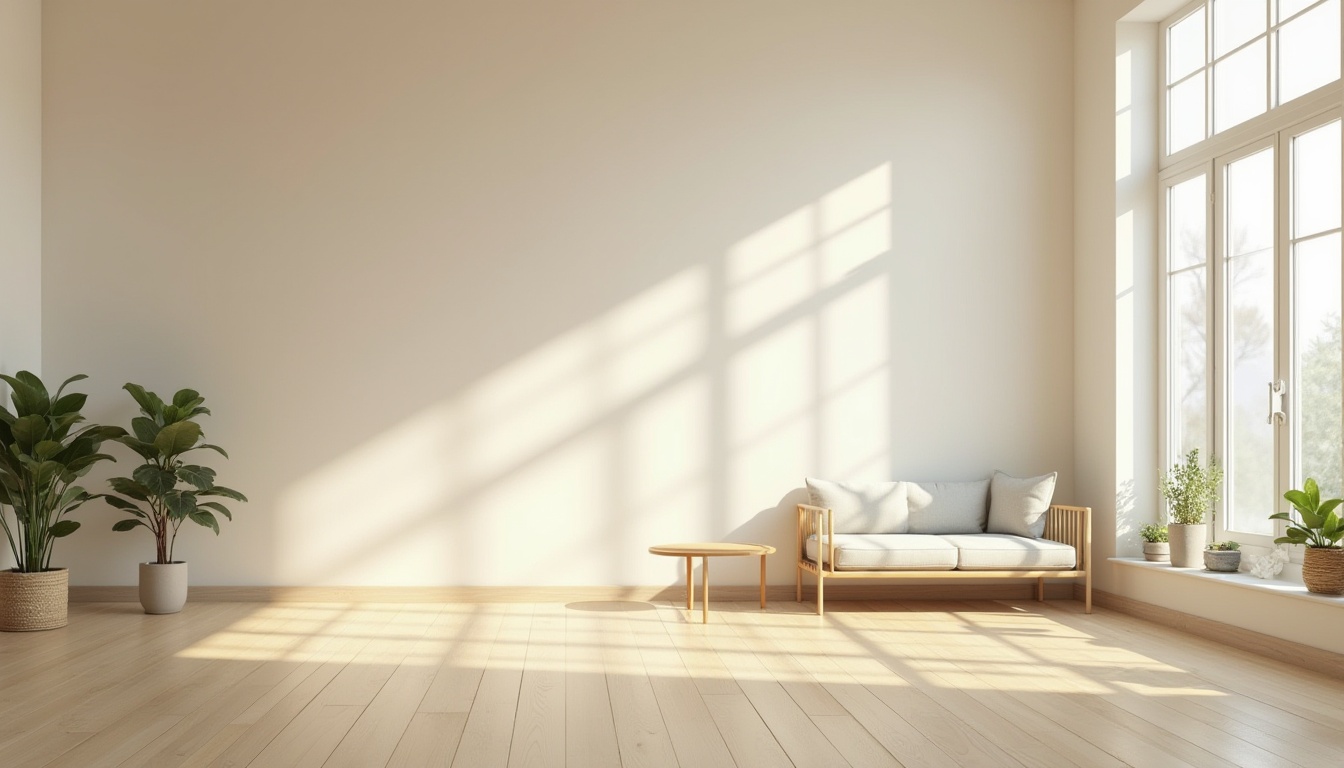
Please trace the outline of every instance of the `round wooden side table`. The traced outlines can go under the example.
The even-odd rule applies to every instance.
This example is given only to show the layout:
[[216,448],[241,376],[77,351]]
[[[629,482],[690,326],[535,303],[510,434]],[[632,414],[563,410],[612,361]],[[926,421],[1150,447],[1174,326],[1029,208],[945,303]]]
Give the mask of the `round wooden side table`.
[[693,585],[692,576],[693,558],[700,557],[702,561],[702,623],[708,623],[709,607],[709,590],[708,567],[709,557],[760,555],[760,604],[763,609],[766,604],[766,556],[775,552],[775,548],[769,545],[734,543],[706,542],[689,543],[667,544],[650,547],[649,552],[656,555],[682,557],[686,558],[687,611],[693,610]]

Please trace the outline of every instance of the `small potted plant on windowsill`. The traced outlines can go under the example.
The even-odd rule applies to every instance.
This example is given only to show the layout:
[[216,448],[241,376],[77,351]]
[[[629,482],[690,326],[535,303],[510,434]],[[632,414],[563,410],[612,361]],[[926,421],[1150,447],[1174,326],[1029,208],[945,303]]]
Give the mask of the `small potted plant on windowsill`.
[[1139,533],[1144,542],[1143,549],[1145,560],[1153,562],[1170,562],[1170,546],[1168,540],[1168,532],[1167,527],[1154,524],[1147,524],[1142,526]]
[[108,480],[116,494],[101,495],[111,505],[135,516],[115,523],[113,531],[126,531],[145,526],[155,537],[156,559],[139,566],[139,594],[144,611],[151,614],[179,613],[187,599],[187,562],[172,559],[179,526],[187,519],[220,533],[216,512],[231,520],[231,511],[216,499],[224,498],[245,502],[247,498],[235,490],[214,484],[216,472],[208,467],[186,462],[185,454],[207,448],[227,457],[223,448],[203,442],[203,430],[194,418],[211,413],[203,405],[204,399],[194,390],[184,389],[176,393],[169,404],[137,384],[129,383],[124,386],[139,405],[142,415],[131,420],[133,433],[117,439],[140,455],[143,461],[130,478],[118,477]]
[[1338,498],[1321,500],[1316,480],[1307,477],[1301,490],[1289,490],[1283,497],[1293,505],[1297,518],[1286,512],[1273,513],[1269,518],[1287,521],[1285,535],[1275,540],[1275,544],[1296,544],[1306,546],[1302,570],[1304,583],[1309,592],[1328,595],[1344,595],[1344,548],[1339,547],[1344,534],[1344,522],[1335,511],[1344,501]]
[[1229,541],[1210,543],[1203,553],[1204,565],[1209,571],[1218,572],[1235,572],[1239,570],[1241,555],[1238,542],[1229,540]]
[[1223,478],[1222,469],[1212,460],[1206,468],[1199,463],[1199,449],[1191,449],[1183,464],[1176,464],[1160,481],[1160,490],[1170,509],[1171,522],[1168,526],[1171,564],[1175,567],[1199,567],[1202,563],[1201,555],[1207,538],[1207,528],[1204,523],[1205,516],[1217,499],[1217,490]]

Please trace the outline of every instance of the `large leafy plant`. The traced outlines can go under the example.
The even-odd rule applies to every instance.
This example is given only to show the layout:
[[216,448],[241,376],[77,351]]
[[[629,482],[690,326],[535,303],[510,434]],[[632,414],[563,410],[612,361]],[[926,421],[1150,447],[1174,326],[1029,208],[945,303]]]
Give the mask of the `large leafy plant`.
[[[69,535],[80,527],[80,522],[65,517],[93,497],[73,482],[100,461],[116,459],[99,451],[103,442],[126,434],[121,428],[92,424],[75,429],[85,420],[81,412],[88,396],[81,393],[64,393],[65,386],[88,377],[79,374],[64,381],[53,398],[39,377],[27,371],[20,371],[14,376],[0,375],[10,387],[14,413],[0,405],[0,520],[19,571],[30,573],[49,570],[55,540]],[[4,505],[13,509],[13,524],[3,512]]]
[[1223,478],[1223,470],[1212,460],[1207,467],[1199,465],[1199,449],[1192,449],[1187,456],[1184,464],[1177,464],[1160,480],[1160,491],[1170,505],[1171,519],[1175,524],[1196,525],[1203,523],[1205,514],[1217,499],[1217,490]]
[[1295,519],[1289,513],[1281,512],[1270,515],[1270,519],[1280,519],[1288,522],[1284,536],[1275,539],[1275,544],[1298,544],[1313,548],[1327,548],[1336,547],[1344,536],[1344,522],[1335,511],[1344,501],[1338,498],[1321,500],[1318,486],[1314,478],[1306,478],[1302,490],[1289,490],[1283,497],[1292,504],[1299,519]]
[[129,383],[124,386],[140,407],[141,415],[132,420],[132,434],[123,434],[118,440],[139,454],[144,461],[129,478],[116,476],[109,481],[115,493],[103,495],[109,504],[134,515],[113,525],[113,531],[127,531],[144,526],[155,536],[157,564],[172,563],[174,545],[181,524],[188,519],[219,534],[218,513],[231,520],[231,511],[215,497],[246,502],[245,496],[237,491],[215,484],[216,471],[197,463],[189,463],[186,454],[202,450],[212,450],[227,458],[227,453],[221,447],[204,442],[204,433],[196,417],[211,414],[198,392],[188,389],[179,390],[169,403],[138,385]]

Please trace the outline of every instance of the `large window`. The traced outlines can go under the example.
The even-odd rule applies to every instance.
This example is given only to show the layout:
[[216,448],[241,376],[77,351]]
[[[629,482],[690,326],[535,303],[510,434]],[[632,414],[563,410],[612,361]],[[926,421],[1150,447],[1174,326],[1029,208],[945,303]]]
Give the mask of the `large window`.
[[1169,466],[1193,448],[1216,458],[1227,473],[1214,523],[1216,537],[1266,545],[1277,532],[1268,515],[1283,508],[1282,492],[1315,477],[1325,493],[1344,496],[1344,355],[1341,253],[1341,190],[1340,31],[1339,0],[1213,0],[1188,7],[1164,24],[1167,158],[1162,172],[1163,288],[1164,466]]
[[1212,0],[1191,5],[1166,24],[1165,61],[1166,155],[1172,155],[1336,80],[1340,77],[1340,0]]

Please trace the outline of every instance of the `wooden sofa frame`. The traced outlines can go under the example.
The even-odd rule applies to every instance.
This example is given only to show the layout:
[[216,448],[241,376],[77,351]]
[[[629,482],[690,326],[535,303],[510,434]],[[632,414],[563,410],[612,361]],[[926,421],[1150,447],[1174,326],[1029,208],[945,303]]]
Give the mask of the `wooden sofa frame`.
[[[876,569],[872,570],[835,570],[833,517],[831,510],[799,503],[797,523],[798,560],[796,574],[796,601],[802,602],[803,571],[814,574],[817,579],[817,615],[824,615],[824,581],[831,578],[848,579],[1010,579],[1017,580],[1036,579],[1036,599],[1044,602],[1044,585],[1047,578],[1083,578],[1085,613],[1092,613],[1091,507],[1053,505],[1049,508],[1043,538],[1072,546],[1077,553],[1078,563],[1074,570],[953,570],[943,571]],[[826,549],[823,565],[807,558],[806,543],[814,534]]]

